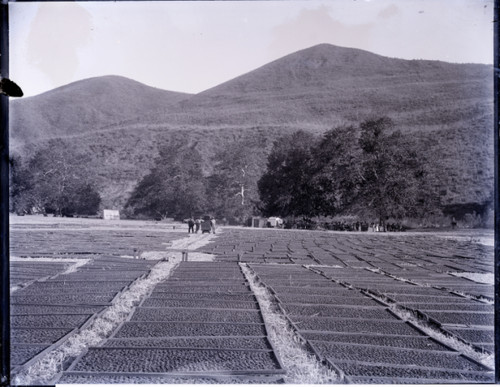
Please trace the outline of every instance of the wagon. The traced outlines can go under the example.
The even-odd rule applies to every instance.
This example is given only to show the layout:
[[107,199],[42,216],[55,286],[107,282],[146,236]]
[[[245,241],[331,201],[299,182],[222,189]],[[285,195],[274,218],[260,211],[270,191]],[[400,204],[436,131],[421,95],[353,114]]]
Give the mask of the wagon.
[[201,226],[202,234],[205,233],[210,233],[212,228],[211,225],[211,220],[210,216],[204,216],[203,219],[202,223],[201,221]]

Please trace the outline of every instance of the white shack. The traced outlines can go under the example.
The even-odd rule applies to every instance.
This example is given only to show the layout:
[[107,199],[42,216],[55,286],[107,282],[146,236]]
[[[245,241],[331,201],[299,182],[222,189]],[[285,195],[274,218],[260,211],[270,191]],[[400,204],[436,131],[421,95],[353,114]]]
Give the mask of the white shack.
[[253,216],[250,221],[250,227],[259,228],[267,227],[266,226],[266,218],[261,217]]
[[107,209],[103,210],[103,219],[106,220],[120,220],[120,215],[119,210],[112,210]]

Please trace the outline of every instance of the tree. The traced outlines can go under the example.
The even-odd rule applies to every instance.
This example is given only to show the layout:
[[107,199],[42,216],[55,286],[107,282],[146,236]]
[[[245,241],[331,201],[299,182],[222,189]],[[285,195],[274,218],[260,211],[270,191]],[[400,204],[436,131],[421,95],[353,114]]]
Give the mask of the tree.
[[125,207],[134,216],[143,216],[155,218],[173,217],[177,219],[182,219],[204,211],[206,207],[206,192],[204,178],[202,172],[202,158],[197,150],[180,140],[160,149],[159,155],[155,161],[155,165],[151,170],[138,184],[134,190]]
[[361,156],[358,144],[359,132],[358,128],[351,126],[342,126],[344,127],[335,128],[325,133],[313,150],[314,162],[314,170],[310,184],[314,186],[316,191],[317,205],[322,215],[333,215],[350,207],[355,199],[361,174],[360,167],[360,162]]
[[365,121],[360,125],[361,133],[359,140],[359,146],[361,151],[360,166],[360,172],[354,206],[357,213],[378,218],[379,222],[383,225],[388,217],[400,218],[404,216],[413,217],[422,216],[426,210],[435,204],[426,183],[426,172],[409,137],[403,137],[400,131],[395,131],[393,122],[387,117]]
[[418,154],[416,145],[409,136],[404,136],[398,131],[394,130],[394,124],[388,117],[363,121],[358,127],[348,126],[331,129],[317,140],[312,134],[300,131],[277,140],[268,158],[267,169],[258,183],[263,213],[267,215],[297,216],[338,215],[357,215],[364,218],[375,218],[383,225],[388,217],[419,217],[437,208],[437,201],[429,186],[426,172]]
[[33,208],[42,208],[41,203],[38,203],[35,193],[34,187],[33,174],[29,171],[31,170],[24,165],[24,160],[18,156],[12,156],[10,159],[10,164],[9,185],[10,193],[9,211],[19,213],[17,214],[31,213]]
[[98,211],[100,207],[101,203],[101,197],[99,193],[94,185],[89,183],[83,183],[75,185],[75,190],[72,194],[72,199],[69,201],[67,206],[62,209],[62,215],[68,216],[76,214],[79,215],[95,215]]
[[314,169],[314,158],[312,152],[317,141],[313,134],[302,131],[298,131],[290,135],[282,137],[275,142],[267,163],[267,170],[258,182],[258,187],[262,204],[261,209],[264,215],[297,216],[316,216],[320,211],[316,200],[318,192],[311,183],[311,179]]
[[249,140],[243,141],[235,142],[220,152],[216,154],[213,161],[214,165],[214,173],[207,179],[208,189],[211,193],[211,205],[214,213],[219,217],[233,219],[240,223],[242,223],[255,212],[257,203],[259,198],[257,187],[257,182],[263,172],[264,166],[263,160],[265,150],[262,144],[256,144]]
[[77,214],[88,215],[96,214],[100,206],[101,199],[93,180],[88,174],[85,165],[91,160],[87,155],[79,154],[75,148],[59,140],[50,140],[47,146],[37,151],[25,166],[20,162],[14,163],[12,179],[12,187],[11,192],[14,211],[21,213],[44,212],[70,216]]

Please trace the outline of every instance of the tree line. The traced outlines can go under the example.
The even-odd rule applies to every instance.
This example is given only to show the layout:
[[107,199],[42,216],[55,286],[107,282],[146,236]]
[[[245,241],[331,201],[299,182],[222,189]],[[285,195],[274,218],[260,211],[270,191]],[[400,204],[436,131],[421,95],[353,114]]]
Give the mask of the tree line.
[[268,155],[256,144],[234,143],[211,159],[212,172],[206,176],[202,172],[202,157],[195,148],[181,142],[162,149],[153,169],[138,184],[126,206],[129,216],[162,217],[183,218],[206,212],[242,224],[249,216],[254,215],[310,218],[318,216],[352,215],[384,223],[387,218],[421,217],[430,212],[438,211],[439,203],[437,197],[429,186],[424,161],[409,136],[403,136],[388,117],[363,121],[359,126],[346,126],[334,128],[320,136],[301,130],[277,139]]
[[[169,218],[180,219],[207,214],[235,223],[243,223],[252,215],[311,218],[317,216],[353,215],[382,222],[387,218],[418,217],[436,209],[438,205],[436,197],[429,188],[425,165],[410,138],[401,134],[388,117],[366,120],[359,125],[336,127],[321,135],[298,131],[276,139],[270,151],[257,139],[234,142],[207,160],[188,139],[177,139],[159,150],[152,169],[138,182],[122,211],[126,217],[156,219]],[[51,212],[58,215],[90,215],[98,212],[101,201],[95,180],[84,171],[88,156],[79,154],[77,150],[54,140],[46,148],[39,150],[26,164],[13,159],[11,179],[11,210],[18,212]]]
[[389,118],[384,117],[364,121],[358,126],[346,126],[335,128],[318,137],[310,133],[300,131],[277,141],[268,159],[267,170],[258,183],[261,202],[261,210],[264,215],[279,214],[283,216],[303,217],[346,215],[355,215],[362,219],[370,219],[382,223],[388,218],[401,218],[405,217],[418,218],[437,210],[439,205],[437,197],[429,186],[425,164],[410,137],[402,135]]
[[209,214],[232,223],[242,223],[257,210],[258,196],[256,182],[262,173],[262,165],[260,161],[264,156],[257,146],[252,146],[249,152],[248,142],[236,142],[214,155],[208,164],[209,172],[203,172],[208,167],[203,164],[203,157],[193,144],[189,144],[186,140],[179,140],[161,149],[152,169],[137,185],[125,206],[124,210],[127,216],[133,218],[151,218],[158,219],[167,218],[182,219]]
[[53,214],[57,216],[90,215],[95,215],[99,210],[101,202],[101,197],[93,177],[87,173],[85,166],[90,160],[90,156],[79,153],[76,148],[68,145],[58,140],[50,140],[45,148],[40,149],[27,161],[15,156],[10,158],[10,211],[21,215],[34,213]]

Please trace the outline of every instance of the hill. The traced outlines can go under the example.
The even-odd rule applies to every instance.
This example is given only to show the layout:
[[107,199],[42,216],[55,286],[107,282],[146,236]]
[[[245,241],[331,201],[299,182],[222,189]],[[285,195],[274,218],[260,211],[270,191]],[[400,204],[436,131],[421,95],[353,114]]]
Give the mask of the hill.
[[10,101],[11,148],[15,150],[23,145],[43,141],[52,138],[66,137],[75,135],[79,136],[93,133],[118,120],[124,120],[141,116],[146,116],[160,110],[168,109],[170,105],[189,96],[188,94],[166,91],[144,85],[138,82],[120,76],[105,76],[78,81],[36,96]]
[[[337,122],[358,122],[362,118],[373,115],[393,115],[395,119],[406,127],[427,125],[434,126],[467,119],[469,111],[475,107],[491,114],[491,107],[482,106],[485,100],[492,100],[491,70],[490,66],[470,64],[453,64],[436,61],[403,60],[384,57],[361,50],[322,44],[289,55],[220,85],[181,101],[174,109],[162,112],[157,117],[149,117],[147,123],[160,123],[200,125],[205,127],[227,125],[261,124],[265,125],[282,124],[287,125],[299,123],[309,127],[333,126]],[[137,119],[136,124],[146,123],[141,119]]]
[[[490,66],[471,64],[453,64],[435,61],[406,60],[383,57],[366,51],[323,44],[291,54],[199,94],[190,95],[159,90],[119,77],[96,78],[77,82],[35,97],[18,100],[12,103],[11,130],[13,149],[27,156],[51,137],[78,144],[81,151],[92,155],[93,161],[88,167],[98,178],[106,206],[121,207],[138,180],[152,167],[158,148],[181,137],[203,154],[205,174],[211,174],[213,154],[239,140],[248,145],[248,151],[270,151],[274,138],[298,129],[320,133],[343,124],[358,124],[365,119],[387,115],[392,118],[398,129],[418,140],[422,156],[431,171],[431,177],[444,205],[483,203],[491,199],[493,183],[493,140],[492,135],[493,107],[492,70]],[[267,160],[262,156],[262,168]]]

